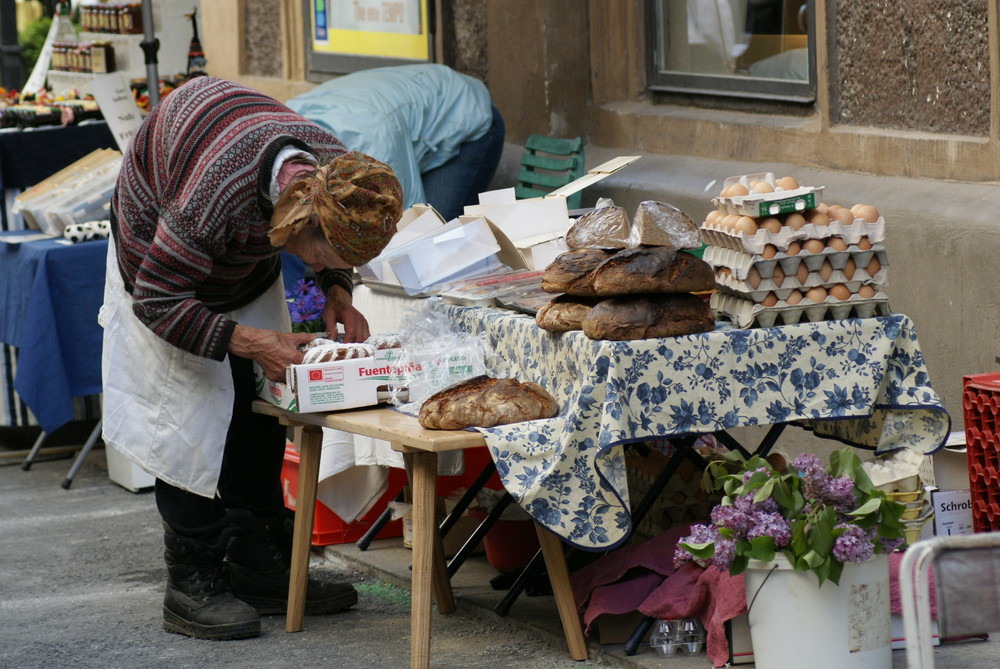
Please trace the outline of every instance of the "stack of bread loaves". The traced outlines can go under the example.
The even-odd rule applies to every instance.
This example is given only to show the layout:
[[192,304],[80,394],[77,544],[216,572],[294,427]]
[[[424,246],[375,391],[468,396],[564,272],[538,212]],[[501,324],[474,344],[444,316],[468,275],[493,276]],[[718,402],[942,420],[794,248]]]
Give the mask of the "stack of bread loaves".
[[824,188],[800,186],[792,176],[775,179],[771,172],[729,178],[702,226],[702,234],[708,245],[703,258],[715,269],[719,291],[711,298],[715,313],[741,327],[871,316],[889,312],[884,289],[886,282],[885,223],[874,206],[862,204],[847,208],[818,201]]
[[557,257],[545,270],[542,281],[543,291],[561,294],[537,312],[535,321],[541,329],[557,332],[580,330],[591,339],[626,340],[673,336],[708,331],[714,329],[714,318],[708,305],[692,292],[711,291],[715,285],[713,269],[700,258],[683,250],[699,248],[701,243],[698,227],[682,211],[666,203],[646,201],[640,204],[631,222],[621,207],[613,206],[598,208],[580,218],[567,232],[566,241],[570,250]]

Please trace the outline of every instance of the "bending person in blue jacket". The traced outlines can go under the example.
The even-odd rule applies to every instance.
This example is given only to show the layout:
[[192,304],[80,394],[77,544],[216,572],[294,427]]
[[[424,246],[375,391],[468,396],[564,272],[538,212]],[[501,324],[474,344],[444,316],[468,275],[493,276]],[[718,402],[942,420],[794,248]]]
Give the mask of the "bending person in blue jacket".
[[417,203],[430,203],[447,221],[460,215],[465,205],[478,203],[477,195],[488,189],[500,159],[504,140],[504,122],[493,104],[486,86],[480,81],[439,64],[416,64],[364,70],[330,80],[286,102],[291,109],[331,131],[350,149],[361,151],[386,163],[392,168],[403,188],[404,208]]

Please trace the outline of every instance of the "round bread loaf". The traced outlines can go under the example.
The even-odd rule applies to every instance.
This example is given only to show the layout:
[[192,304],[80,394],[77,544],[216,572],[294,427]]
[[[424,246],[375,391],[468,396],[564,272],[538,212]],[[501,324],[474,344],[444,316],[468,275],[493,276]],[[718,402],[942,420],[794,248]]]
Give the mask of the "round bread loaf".
[[479,376],[450,386],[429,397],[422,405],[418,415],[418,421],[423,428],[456,430],[468,427],[489,427],[556,416],[559,408],[554,398],[536,383],[519,381],[512,378],[499,379],[486,376]]
[[[608,258],[593,270],[587,283],[588,295],[610,296],[632,294],[669,293],[685,293],[711,290],[715,288],[715,276],[711,265],[694,255],[665,245],[622,250]],[[582,294],[567,290],[571,294]]]
[[714,318],[708,305],[701,299],[688,293],[648,295],[607,298],[596,304],[582,320],[582,329],[585,335],[591,339],[624,341],[648,338],[677,336],[709,331],[714,328]]
[[587,248],[563,253],[556,257],[545,270],[542,278],[541,287],[543,291],[553,293],[568,293],[580,296],[590,296],[594,295],[589,283],[589,278],[592,271],[609,257],[610,253],[604,249],[594,248]]
[[539,328],[553,332],[564,332],[582,329],[582,320],[599,300],[590,298],[560,295],[541,308],[536,315],[536,323]]

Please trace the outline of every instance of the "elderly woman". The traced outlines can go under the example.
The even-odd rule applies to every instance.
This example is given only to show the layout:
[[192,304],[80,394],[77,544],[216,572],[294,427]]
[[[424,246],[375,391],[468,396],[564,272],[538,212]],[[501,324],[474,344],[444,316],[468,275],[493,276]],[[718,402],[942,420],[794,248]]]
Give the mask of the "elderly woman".
[[[363,154],[347,151],[336,137],[272,99],[226,80],[200,76],[178,88],[147,116],[125,153],[113,203],[103,323],[104,440],[156,477],[155,498],[164,526],[168,578],[163,610],[165,631],[201,638],[228,639],[259,635],[259,615],[285,611],[291,534],[279,481],[286,434],[276,420],[251,412],[255,392],[254,363],[272,380],[284,380],[284,368],[303,359],[297,347],[314,336],[291,332],[280,276],[279,251],[288,250],[313,267],[328,298],[323,320],[332,331],[341,322],[349,342],[368,337],[367,321],[351,306],[351,268],[377,256],[395,231],[403,193],[390,168]],[[351,607],[358,598],[352,585],[317,581],[308,586],[307,613],[326,613]]]

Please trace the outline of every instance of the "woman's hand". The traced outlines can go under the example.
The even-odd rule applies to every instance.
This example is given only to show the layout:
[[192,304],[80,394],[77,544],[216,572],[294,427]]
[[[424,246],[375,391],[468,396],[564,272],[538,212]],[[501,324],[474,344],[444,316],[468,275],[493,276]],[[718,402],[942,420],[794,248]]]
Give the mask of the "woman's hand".
[[352,304],[352,298],[342,287],[334,285],[327,293],[323,315],[323,319],[328,332],[332,335],[337,332],[337,323],[344,325],[344,341],[348,343],[363,342],[369,338],[370,334],[367,320]]
[[303,355],[297,347],[314,339],[316,335],[309,333],[287,333],[253,328],[248,326],[236,325],[228,349],[231,354],[254,360],[261,368],[268,379],[277,382],[283,382],[286,378],[285,370],[289,365],[302,363]]

